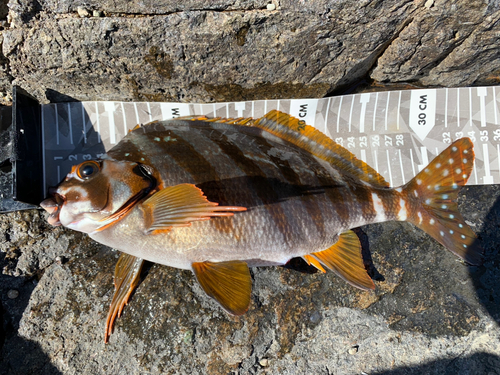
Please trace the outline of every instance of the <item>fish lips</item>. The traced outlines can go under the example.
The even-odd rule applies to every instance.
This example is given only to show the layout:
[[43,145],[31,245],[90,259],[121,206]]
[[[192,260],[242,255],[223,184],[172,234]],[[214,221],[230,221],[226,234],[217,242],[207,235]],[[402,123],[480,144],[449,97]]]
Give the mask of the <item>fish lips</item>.
[[52,193],[53,196],[46,199],[39,204],[44,209],[49,213],[48,221],[50,225],[57,226],[61,225],[59,218],[60,210],[63,205],[65,200],[64,197],[57,193]]

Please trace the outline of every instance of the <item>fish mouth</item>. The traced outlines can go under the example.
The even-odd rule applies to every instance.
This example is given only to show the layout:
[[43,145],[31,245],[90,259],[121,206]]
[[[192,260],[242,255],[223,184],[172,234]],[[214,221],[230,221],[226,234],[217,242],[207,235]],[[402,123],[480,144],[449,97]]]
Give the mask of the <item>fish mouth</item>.
[[46,199],[39,204],[44,209],[49,213],[48,221],[50,225],[57,226],[61,225],[59,218],[60,211],[65,201],[65,197],[55,192],[50,192],[53,196]]

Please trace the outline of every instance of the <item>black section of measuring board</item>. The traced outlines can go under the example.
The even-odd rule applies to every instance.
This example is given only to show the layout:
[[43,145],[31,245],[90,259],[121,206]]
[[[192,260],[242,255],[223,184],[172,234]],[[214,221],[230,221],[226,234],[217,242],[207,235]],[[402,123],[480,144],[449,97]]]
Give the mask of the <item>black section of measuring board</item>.
[[40,103],[19,87],[13,88],[12,130],[14,146],[12,161],[13,199],[22,202],[30,204],[37,205],[44,199],[45,192],[43,190],[43,151],[41,119],[41,110]]

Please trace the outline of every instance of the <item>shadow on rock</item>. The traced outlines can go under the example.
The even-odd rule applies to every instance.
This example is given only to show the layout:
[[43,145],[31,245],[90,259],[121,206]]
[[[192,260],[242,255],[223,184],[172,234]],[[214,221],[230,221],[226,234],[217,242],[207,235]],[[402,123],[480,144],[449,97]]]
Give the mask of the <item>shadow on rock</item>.
[[489,353],[480,352],[466,357],[461,357],[449,359],[443,359],[427,363],[419,366],[398,368],[393,370],[374,373],[372,375],[401,375],[424,374],[429,375],[434,374],[438,375],[465,374],[499,374],[500,362],[500,357]]
[[[471,196],[473,200],[477,200],[487,201],[487,196],[498,197],[493,204],[485,216],[483,221],[484,223],[481,231],[477,233],[485,252],[484,262],[482,266],[478,267],[470,267],[469,270],[477,295],[478,299],[493,319],[500,325],[500,290],[498,286],[500,283],[500,248],[498,245],[500,242],[500,198],[498,194],[499,189],[495,186],[485,186],[480,190],[475,190],[483,194]],[[476,203],[474,201],[470,204]]]
[[[61,374],[51,363],[48,356],[43,352],[38,344],[25,339],[17,335],[22,315],[27,306],[35,285],[33,278],[15,277],[0,274],[0,317],[2,324],[0,327],[0,375],[51,374]],[[0,253],[0,268],[3,269],[5,264],[4,258],[6,254]]]

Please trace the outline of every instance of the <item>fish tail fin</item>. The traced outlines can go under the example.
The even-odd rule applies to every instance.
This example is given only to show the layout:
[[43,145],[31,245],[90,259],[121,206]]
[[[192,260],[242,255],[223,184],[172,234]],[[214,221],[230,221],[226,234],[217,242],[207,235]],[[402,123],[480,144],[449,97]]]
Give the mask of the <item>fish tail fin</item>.
[[449,250],[470,264],[475,265],[481,264],[483,251],[478,242],[475,234],[458,211],[457,199],[460,188],[465,185],[473,169],[474,159],[473,142],[468,138],[462,138],[452,144],[439,155],[424,169],[415,176],[404,188],[403,194],[406,194],[412,206],[411,213],[407,220],[426,232]]

